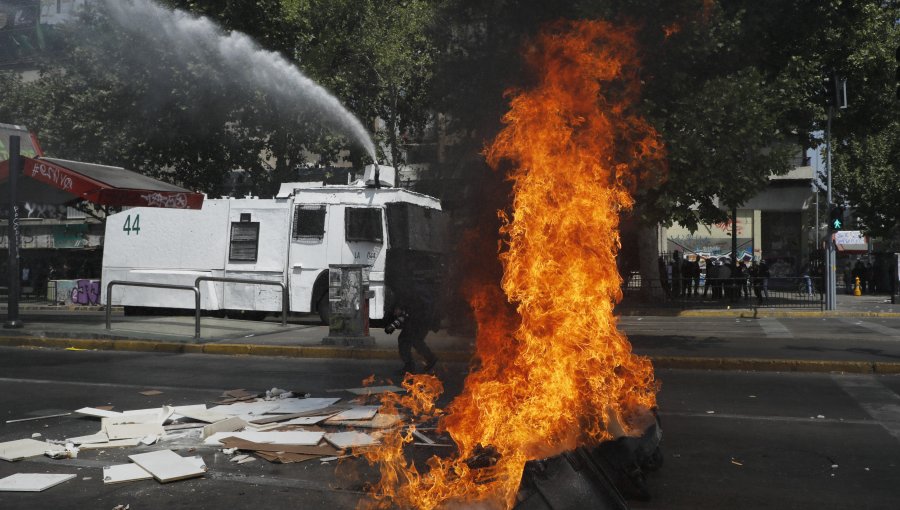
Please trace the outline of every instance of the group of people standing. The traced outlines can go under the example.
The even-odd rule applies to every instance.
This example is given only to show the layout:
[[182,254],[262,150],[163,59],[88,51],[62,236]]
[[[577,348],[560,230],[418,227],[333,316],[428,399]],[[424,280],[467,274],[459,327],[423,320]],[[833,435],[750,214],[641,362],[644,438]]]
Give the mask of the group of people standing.
[[[744,260],[733,266],[730,259],[725,257],[718,259],[712,257],[706,260],[702,297],[706,298],[710,293],[713,300],[727,298],[735,300],[742,296],[746,299],[750,297],[751,290],[760,303],[768,298],[768,280],[770,276],[769,268],[764,261],[752,261],[749,266]],[[681,252],[676,250],[670,259],[660,255],[658,262],[661,285],[668,299],[680,299],[701,296],[700,291],[702,272],[699,257],[688,259],[684,258]]]

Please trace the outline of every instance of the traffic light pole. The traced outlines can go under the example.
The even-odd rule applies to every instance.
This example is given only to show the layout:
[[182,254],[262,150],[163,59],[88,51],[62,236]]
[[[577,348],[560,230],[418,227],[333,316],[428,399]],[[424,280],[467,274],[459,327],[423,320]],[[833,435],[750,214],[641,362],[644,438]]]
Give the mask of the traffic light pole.
[[[825,304],[825,310],[836,310],[836,257],[834,241],[834,237],[830,227],[827,231],[825,242]],[[828,111],[826,138],[826,164],[827,186],[826,204],[827,210],[831,211],[832,205],[832,177],[831,142],[831,129],[834,106],[829,104]]]

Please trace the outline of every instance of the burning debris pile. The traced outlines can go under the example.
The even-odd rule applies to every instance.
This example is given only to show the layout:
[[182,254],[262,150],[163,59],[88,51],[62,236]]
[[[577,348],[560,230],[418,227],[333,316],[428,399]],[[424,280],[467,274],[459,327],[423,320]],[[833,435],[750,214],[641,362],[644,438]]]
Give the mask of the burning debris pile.
[[496,282],[474,282],[470,298],[478,323],[476,368],[466,380],[463,392],[443,411],[433,407],[441,387],[431,376],[415,376],[406,381],[410,391],[403,397],[392,396],[385,401],[424,419],[440,417],[440,426],[456,443],[459,453],[453,458],[432,457],[424,470],[408,461],[402,448],[414,439],[401,431],[387,434],[381,447],[365,454],[369,461],[379,466],[382,479],[372,490],[373,506],[430,509],[477,501],[495,508],[512,508],[516,503],[526,463],[621,437],[640,436],[651,426],[657,386],[650,361],[632,354],[630,344],[617,327],[612,308],[621,297],[621,280],[616,267],[619,213],[632,205],[631,191],[640,179],[659,173],[664,166],[662,143],[650,125],[632,112],[638,95],[637,59],[632,33],[598,21],[559,22],[547,27],[527,50],[526,58],[537,79],[532,89],[510,92],[511,101],[504,128],[486,150],[487,161],[496,169],[503,169],[514,187],[510,212],[501,212],[503,246],[499,255],[504,270],[499,290]]

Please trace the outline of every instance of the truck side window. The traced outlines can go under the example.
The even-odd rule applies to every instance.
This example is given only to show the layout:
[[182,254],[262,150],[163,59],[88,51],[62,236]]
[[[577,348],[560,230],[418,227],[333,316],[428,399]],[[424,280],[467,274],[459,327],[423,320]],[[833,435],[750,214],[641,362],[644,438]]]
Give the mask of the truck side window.
[[358,241],[379,242],[383,242],[383,233],[382,214],[380,208],[353,208],[349,207],[345,209],[345,232],[346,242]]
[[298,205],[295,209],[293,235],[293,240],[306,239],[323,239],[325,230],[325,221],[326,209],[324,205],[315,205],[311,206],[305,205]]
[[256,262],[258,255],[259,229],[260,222],[232,222],[231,227],[231,237],[229,253],[229,261],[236,262]]

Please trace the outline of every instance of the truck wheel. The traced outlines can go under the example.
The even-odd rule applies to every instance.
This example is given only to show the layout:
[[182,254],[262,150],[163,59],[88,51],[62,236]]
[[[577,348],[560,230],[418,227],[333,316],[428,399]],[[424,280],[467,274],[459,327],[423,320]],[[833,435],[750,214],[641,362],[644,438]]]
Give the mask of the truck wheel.
[[322,295],[317,302],[317,309],[320,319],[323,324],[328,325],[330,316],[330,308],[329,303],[328,296],[327,292],[322,294]]

